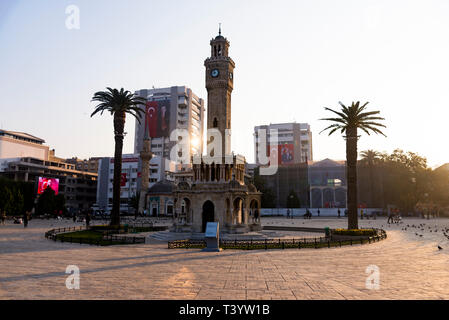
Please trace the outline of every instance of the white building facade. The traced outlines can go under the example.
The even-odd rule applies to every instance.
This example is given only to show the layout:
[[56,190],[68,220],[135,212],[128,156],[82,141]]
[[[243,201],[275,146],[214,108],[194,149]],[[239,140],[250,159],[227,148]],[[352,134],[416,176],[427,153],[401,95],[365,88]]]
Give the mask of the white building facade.
[[165,158],[171,158],[171,152],[173,147],[178,141],[178,136],[172,132],[176,129],[182,129],[187,131],[189,136],[189,143],[188,147],[191,154],[202,154],[203,144],[204,100],[200,98],[189,88],[185,86],[176,86],[172,87],[151,89],[144,89],[136,91],[135,94],[148,100],[145,110],[145,118],[140,120],[140,122],[136,120],[135,133],[134,153],[138,153],[142,150],[145,127],[146,122],[148,124],[149,136],[151,139],[151,151],[154,155]]
[[30,157],[42,160],[48,160],[49,156],[49,147],[44,145],[45,141],[44,140],[26,133],[12,131],[0,130],[0,159],[13,158]]
[[[278,164],[292,164],[303,163],[313,160],[312,139],[312,132],[309,124],[305,123],[294,123],[284,123],[256,126],[254,129],[254,142],[255,162],[259,165],[266,165],[266,163],[261,163],[264,155],[267,155],[271,152],[277,152],[277,156],[279,160]],[[262,154],[262,158],[257,154],[259,146],[267,146],[267,150],[259,150],[264,153],[266,154]],[[271,135],[270,130],[275,130],[278,135]],[[261,129],[265,134],[265,138],[263,135],[259,135]]]
[[[120,194],[121,202],[121,210],[128,211],[130,199],[140,191],[141,181],[140,183],[141,169],[141,160],[139,154],[124,154],[122,157],[122,169],[121,190]],[[114,165],[114,157],[107,157],[100,160],[98,172],[97,197],[97,204],[99,209],[109,211],[112,207],[113,187]],[[171,174],[175,169],[175,162],[167,160],[158,156],[154,156],[150,161],[150,166],[149,187],[162,180],[170,179]]]

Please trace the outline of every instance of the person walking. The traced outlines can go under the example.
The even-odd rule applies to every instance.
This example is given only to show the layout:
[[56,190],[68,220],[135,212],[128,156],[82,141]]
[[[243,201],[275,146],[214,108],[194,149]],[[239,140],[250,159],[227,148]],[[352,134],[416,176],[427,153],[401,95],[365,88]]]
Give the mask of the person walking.
[[320,209],[318,208],[317,212],[317,216],[320,217]]
[[73,212],[72,216],[73,214],[73,217],[72,217],[74,224],[76,221],[76,212]]
[[1,215],[1,224],[4,225],[5,225],[6,217],[6,211],[3,211]]
[[91,216],[90,218],[90,214],[88,211],[86,214],[86,227],[88,228],[90,224]]
[[291,210],[287,209],[287,220],[290,216],[290,211]]
[[392,211],[390,211],[388,217],[387,223],[389,224],[394,222],[394,218],[393,220],[394,215],[393,215]]
[[338,211],[338,218],[342,217],[341,216],[341,212],[339,207],[337,213]]
[[28,214],[26,211],[23,216],[23,221],[24,227],[25,229],[28,225]]

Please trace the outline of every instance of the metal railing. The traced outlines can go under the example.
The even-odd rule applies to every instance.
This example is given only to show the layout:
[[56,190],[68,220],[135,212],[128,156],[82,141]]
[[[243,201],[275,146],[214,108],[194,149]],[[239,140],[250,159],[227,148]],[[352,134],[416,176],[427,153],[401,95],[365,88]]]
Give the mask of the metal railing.
[[145,237],[128,236],[118,235],[119,230],[115,231],[108,231],[102,232],[103,236],[100,238],[89,238],[64,235],[66,234],[78,231],[90,230],[93,226],[85,227],[87,226],[82,226],[78,227],[67,227],[54,229],[50,230],[45,233],[45,238],[55,241],[67,242],[74,243],[94,245],[103,245],[126,244],[140,244],[145,243]]
[[[377,228],[377,234],[373,236],[363,238],[355,240],[332,240],[328,237],[302,238],[294,238],[290,239],[284,238],[272,239],[226,240],[220,240],[219,247],[223,249],[259,250],[278,249],[290,249],[295,248],[299,249],[306,248],[322,248],[341,247],[346,245],[369,244],[381,241],[387,237],[386,231]],[[168,241],[168,249],[177,249],[181,248],[185,249],[194,248],[200,249],[206,247],[206,240],[190,239],[184,240]]]

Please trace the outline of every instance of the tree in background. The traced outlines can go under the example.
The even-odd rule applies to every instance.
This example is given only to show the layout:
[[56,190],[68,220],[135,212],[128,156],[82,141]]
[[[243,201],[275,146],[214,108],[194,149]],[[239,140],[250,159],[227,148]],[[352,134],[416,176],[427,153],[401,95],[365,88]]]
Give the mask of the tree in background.
[[287,197],[287,208],[300,208],[300,200],[296,193],[295,194],[294,190],[291,190],[288,196]]
[[66,213],[66,209],[65,205],[66,201],[64,195],[60,194],[56,195],[55,195],[54,199],[55,205],[55,209],[58,213],[61,212],[64,214]]
[[23,196],[24,200],[24,206],[23,210],[31,212],[35,205],[35,201],[37,194],[35,188],[35,184],[32,182],[17,182],[19,188]]
[[392,204],[396,205],[406,212],[412,212],[418,202],[427,202],[432,189],[432,170],[427,167],[427,159],[412,152],[405,153],[402,149],[396,149],[390,154],[381,154],[382,175],[384,194],[386,204]]
[[449,164],[446,164],[432,171],[430,175],[432,183],[429,193],[428,200],[433,202],[441,208],[449,207]]
[[3,185],[1,186],[0,187],[0,214],[3,214],[1,213],[6,212],[6,214],[9,214],[11,210],[11,206],[13,201],[13,196],[10,190],[7,186]]
[[6,178],[0,177],[0,212],[5,211],[7,215],[16,216],[21,216],[26,210],[31,211],[34,206],[35,194],[34,182],[23,182],[11,180]]
[[38,199],[37,208],[36,212],[41,215],[45,214],[49,214],[53,215],[56,209],[56,203],[55,194],[54,190],[49,187],[47,187],[44,191],[39,197]]
[[12,215],[19,215],[19,216],[23,215],[24,211],[24,198],[22,194],[20,189],[16,187],[14,187],[11,192],[12,196],[12,202],[10,205],[10,210],[9,214]]
[[370,190],[370,202],[369,206],[374,206],[372,205],[376,202],[374,200],[378,198],[373,195],[379,193],[375,191],[374,183],[375,179],[374,178],[374,171],[376,166],[380,164],[381,160],[381,153],[377,151],[371,150],[366,150],[359,153],[362,157],[360,161],[361,166],[363,167],[367,167],[369,172]]
[[129,206],[130,206],[134,209],[136,213],[139,207],[140,193],[141,192],[137,192],[137,194],[134,194],[129,200]]

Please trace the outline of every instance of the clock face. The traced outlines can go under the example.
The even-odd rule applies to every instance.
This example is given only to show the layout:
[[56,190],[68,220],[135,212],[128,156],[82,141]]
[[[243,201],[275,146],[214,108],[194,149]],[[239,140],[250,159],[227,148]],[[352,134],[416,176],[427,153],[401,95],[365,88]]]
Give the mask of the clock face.
[[217,69],[213,69],[211,72],[211,76],[215,78],[216,76],[217,78],[219,74],[219,70]]

